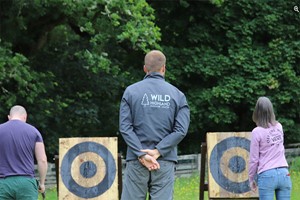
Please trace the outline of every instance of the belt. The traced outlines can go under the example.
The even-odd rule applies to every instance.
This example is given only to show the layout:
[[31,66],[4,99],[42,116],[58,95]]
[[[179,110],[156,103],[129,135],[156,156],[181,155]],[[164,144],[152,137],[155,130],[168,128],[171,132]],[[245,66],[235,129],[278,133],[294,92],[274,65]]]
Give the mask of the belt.
[[288,169],[288,167],[287,166],[284,166],[275,168],[276,169],[284,168]]

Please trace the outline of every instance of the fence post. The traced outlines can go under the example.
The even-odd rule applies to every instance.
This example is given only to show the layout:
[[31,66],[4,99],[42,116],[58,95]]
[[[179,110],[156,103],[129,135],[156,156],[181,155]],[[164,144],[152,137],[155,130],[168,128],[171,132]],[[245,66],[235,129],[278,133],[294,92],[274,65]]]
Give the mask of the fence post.
[[207,148],[207,144],[204,142],[202,142],[201,147],[201,160],[200,177],[200,187],[199,200],[204,200],[204,191],[208,191],[208,185],[209,184],[205,183],[205,172],[206,160]]
[[59,156],[57,155],[56,154],[54,158],[55,164],[56,178],[57,192],[57,198],[59,194]]
[[122,190],[122,158],[121,153],[118,153],[118,185],[119,195],[119,199],[121,198]]

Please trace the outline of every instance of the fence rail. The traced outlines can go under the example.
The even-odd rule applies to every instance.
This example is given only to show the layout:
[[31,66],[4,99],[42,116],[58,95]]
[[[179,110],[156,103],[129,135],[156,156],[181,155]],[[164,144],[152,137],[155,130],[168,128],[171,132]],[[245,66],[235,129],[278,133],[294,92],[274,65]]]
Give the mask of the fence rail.
[[[178,163],[176,166],[176,176],[179,177],[188,177],[192,175],[192,174],[199,173],[201,168],[201,154],[190,154],[188,155],[184,155],[178,156]],[[298,156],[300,156],[300,143],[296,144],[295,144],[288,146],[286,146],[286,148],[285,152],[287,160],[289,164],[292,164],[293,159]],[[47,173],[46,186],[47,188],[51,187],[56,186],[56,171],[55,164],[53,163],[48,163],[48,169]],[[126,163],[124,159],[122,159],[122,173],[124,173],[124,171]],[[38,177],[37,166],[35,166],[36,171],[37,179],[39,179]]]
[[[47,188],[51,187],[56,186],[56,168],[54,163],[48,163],[48,168],[46,177],[46,181],[45,184]],[[39,180],[38,172],[37,167],[37,165],[35,165],[35,169],[36,179]]]
[[296,157],[300,156],[300,143],[295,143],[291,144],[286,144],[285,147],[285,154],[287,161],[289,164],[290,165],[291,165],[295,157]]

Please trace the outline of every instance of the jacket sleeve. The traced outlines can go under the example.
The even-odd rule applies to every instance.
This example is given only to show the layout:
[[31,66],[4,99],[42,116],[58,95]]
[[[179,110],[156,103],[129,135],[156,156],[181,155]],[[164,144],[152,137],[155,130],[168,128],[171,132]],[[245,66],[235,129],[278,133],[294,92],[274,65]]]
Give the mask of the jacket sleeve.
[[248,171],[249,177],[249,181],[251,184],[254,180],[255,176],[256,176],[259,162],[259,141],[258,134],[254,132],[256,131],[254,130],[251,135],[250,153],[249,164],[249,173]]
[[188,131],[190,120],[190,112],[188,104],[185,96],[183,95],[180,101],[179,108],[177,113],[175,116],[174,124],[172,132],[165,137],[157,144],[155,148],[159,151],[162,157],[172,150],[173,150],[173,148],[179,144],[186,135]]
[[133,121],[131,112],[130,105],[128,102],[128,93],[129,92],[125,91],[121,101],[120,107],[119,120],[119,130],[122,136],[129,148],[131,148],[131,149],[136,156],[139,157],[143,155],[145,155],[146,154],[140,151],[142,149],[142,145],[139,139],[134,131],[133,125]]

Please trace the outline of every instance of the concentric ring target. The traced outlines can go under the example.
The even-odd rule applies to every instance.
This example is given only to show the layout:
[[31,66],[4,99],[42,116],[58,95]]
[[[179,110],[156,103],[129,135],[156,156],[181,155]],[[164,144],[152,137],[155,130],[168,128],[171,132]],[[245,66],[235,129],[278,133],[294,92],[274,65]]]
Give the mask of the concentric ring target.
[[[93,198],[99,196],[108,190],[112,185],[114,181],[116,174],[116,165],[113,156],[108,149],[104,146],[98,143],[92,142],[83,142],[73,146],[73,147],[68,150],[64,157],[62,161],[61,168],[61,177],[64,184],[68,190],[79,197],[84,198]],[[103,179],[97,185],[89,187],[83,187],[77,183],[72,176],[71,169],[72,163],[78,155],[88,152],[92,152],[101,157],[105,164],[105,175]],[[97,165],[92,161],[86,161],[81,165],[79,170],[82,176],[86,178],[90,178],[97,174]],[[87,166],[91,169],[88,173],[83,173],[85,172],[84,168]]]
[[71,175],[73,178],[75,182],[76,182],[83,187],[89,188],[98,185],[98,183],[102,182],[103,179],[106,173],[106,167],[105,163],[101,157],[97,154],[93,152],[86,152],[88,153],[83,153],[78,155],[72,162],[71,167]]
[[[250,151],[250,142],[247,138],[239,137],[229,137],[216,144],[213,149],[211,153],[210,160],[210,170],[212,175],[214,179],[221,187],[227,191],[234,193],[239,193],[239,194],[247,192],[251,190],[249,186],[249,181],[245,180],[241,182],[236,182],[231,180],[225,176],[222,169],[221,162],[223,156],[227,151],[231,151],[232,148],[240,148],[248,152]],[[241,173],[246,170],[246,165],[247,161],[242,157],[237,155],[233,155],[227,162],[228,165],[224,167],[229,167],[232,173]],[[239,165],[235,165],[235,163],[239,163]]]

